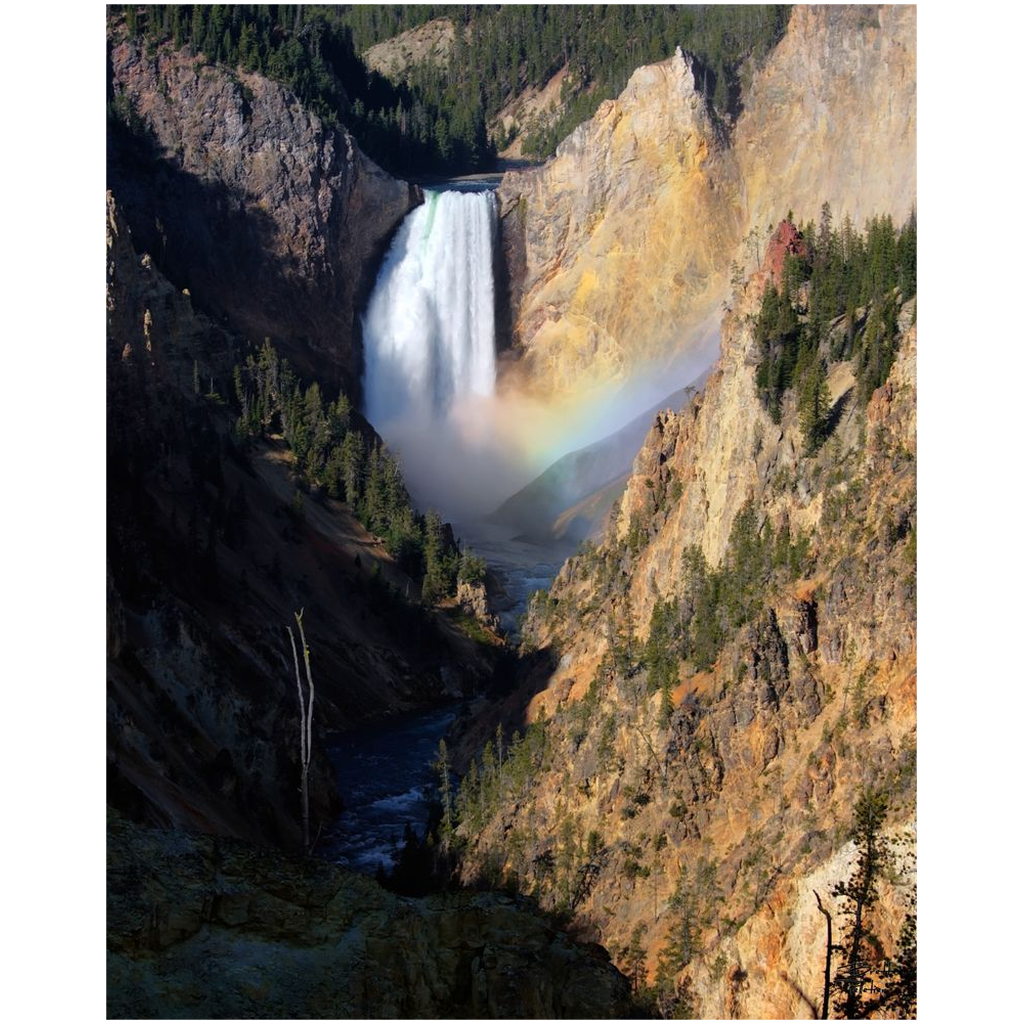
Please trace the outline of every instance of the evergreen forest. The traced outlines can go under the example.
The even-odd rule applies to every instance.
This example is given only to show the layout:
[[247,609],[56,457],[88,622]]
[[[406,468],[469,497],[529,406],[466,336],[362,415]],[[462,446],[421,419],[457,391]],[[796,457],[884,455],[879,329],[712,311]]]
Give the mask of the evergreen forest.
[[877,388],[885,381],[896,356],[897,314],[902,303],[916,296],[916,213],[912,212],[906,223],[898,229],[889,215],[871,217],[863,233],[856,230],[848,216],[836,227],[829,203],[823,204],[819,223],[800,224],[794,251],[786,256],[780,290],[771,281],[765,288],[756,329],[762,352],[756,379],[762,400],[776,423],[780,421],[783,395],[796,387],[801,425],[809,453],[815,451],[826,438],[829,401],[825,381],[829,364],[852,359],[858,405],[863,407]]

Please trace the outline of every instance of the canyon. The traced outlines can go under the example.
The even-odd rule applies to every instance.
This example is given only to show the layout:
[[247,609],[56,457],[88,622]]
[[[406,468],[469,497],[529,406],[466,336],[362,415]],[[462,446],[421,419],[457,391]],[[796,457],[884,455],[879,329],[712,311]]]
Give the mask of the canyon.
[[[916,288],[901,284],[828,320],[812,353],[823,368],[822,444],[812,445],[801,375],[767,401],[765,295],[785,294],[796,330],[810,330],[816,276],[789,285],[816,227],[889,215],[897,225],[916,224],[916,9],[908,6],[794,6],[783,38],[748,68],[736,116],[715,109],[699,59],[686,51],[640,69],[540,166],[503,173],[499,182],[406,183],[377,168],[346,127],[314,112],[284,85],[167,42],[149,46],[109,19],[106,266],[108,452],[108,1012],[118,1015],[598,1017],[682,1013],[733,1018],[818,1016],[825,938],[818,894],[829,900],[858,864],[850,827],[864,792],[885,793],[888,858],[871,914],[874,978],[892,954],[916,901]],[[424,897],[396,892],[345,865],[336,830],[355,788],[333,763],[342,735],[441,711],[454,719],[435,764],[441,790],[422,785]],[[301,849],[296,691],[285,628],[303,608],[317,684],[315,725],[309,737],[312,849]],[[760,553],[757,596],[722,604],[712,653],[689,644],[706,586],[730,587],[752,549]],[[399,76],[403,61],[446,61],[452,23],[437,20],[371,50],[376,68]],[[664,616],[683,626],[669,687],[654,681]],[[880,384],[866,390],[862,350],[882,337],[893,355]],[[300,426],[322,392],[325,423],[319,464]],[[259,408],[242,375],[266,364],[276,409]],[[349,470],[342,441],[357,443],[367,459]]]

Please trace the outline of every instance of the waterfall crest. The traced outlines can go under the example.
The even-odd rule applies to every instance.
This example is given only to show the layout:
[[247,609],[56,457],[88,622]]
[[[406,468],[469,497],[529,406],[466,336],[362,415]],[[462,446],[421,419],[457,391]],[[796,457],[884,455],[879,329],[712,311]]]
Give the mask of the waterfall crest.
[[365,367],[364,389],[367,418],[388,437],[387,425],[395,421],[424,423],[443,419],[455,402],[467,396],[491,396],[495,382],[495,332],[493,251],[498,209],[493,192],[469,193],[427,191],[424,203],[405,218],[384,261],[363,320]]

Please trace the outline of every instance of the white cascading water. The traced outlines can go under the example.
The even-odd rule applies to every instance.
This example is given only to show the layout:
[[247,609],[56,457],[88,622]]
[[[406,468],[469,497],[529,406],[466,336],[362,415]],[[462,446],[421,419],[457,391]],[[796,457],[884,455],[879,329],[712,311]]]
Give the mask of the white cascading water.
[[406,217],[384,261],[363,320],[365,367],[364,391],[367,418],[388,438],[388,424],[437,421],[444,418],[455,402],[470,396],[486,397],[493,393],[495,380],[495,328],[493,258],[497,211],[494,193],[426,192],[425,202]]

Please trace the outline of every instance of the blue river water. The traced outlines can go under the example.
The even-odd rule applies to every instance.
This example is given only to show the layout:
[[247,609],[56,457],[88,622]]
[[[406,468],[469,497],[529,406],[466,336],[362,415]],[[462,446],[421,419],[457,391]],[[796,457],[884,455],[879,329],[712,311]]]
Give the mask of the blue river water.
[[328,751],[334,766],[338,787],[347,807],[332,829],[320,842],[319,855],[363,873],[374,874],[380,866],[389,871],[396,863],[407,822],[422,838],[429,818],[431,803],[437,800],[437,778],[432,766],[440,742],[457,715],[451,707],[405,716],[349,733],[335,735],[328,743]]

